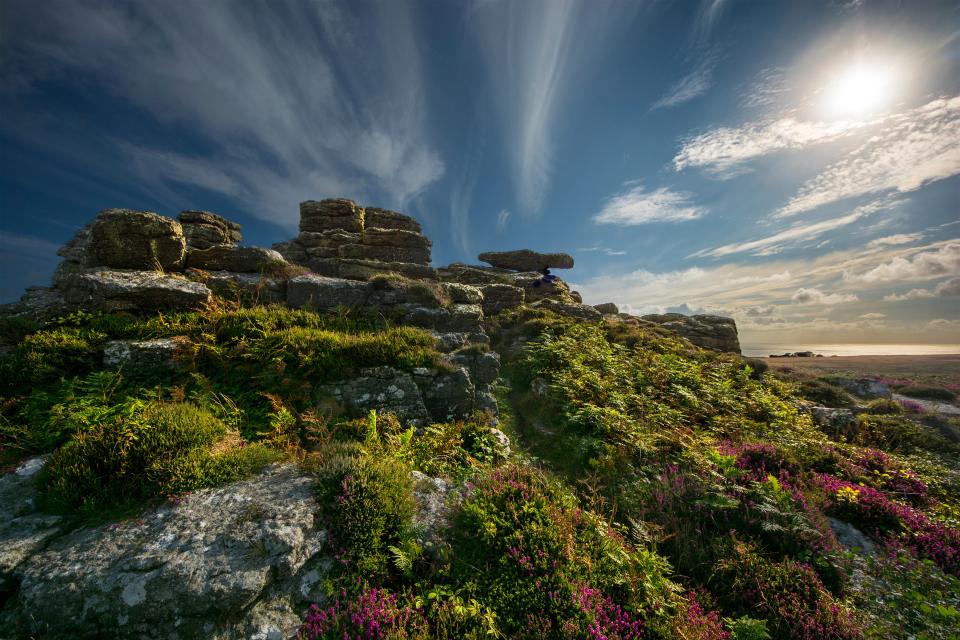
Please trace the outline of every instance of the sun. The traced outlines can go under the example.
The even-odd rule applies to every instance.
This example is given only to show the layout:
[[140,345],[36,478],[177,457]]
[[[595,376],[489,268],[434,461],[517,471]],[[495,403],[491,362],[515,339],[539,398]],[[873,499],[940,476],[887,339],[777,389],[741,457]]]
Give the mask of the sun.
[[881,111],[892,103],[897,91],[898,73],[894,66],[880,62],[858,61],[848,66],[842,67],[831,75],[823,92],[822,106],[825,112],[833,117],[850,118],[862,117]]

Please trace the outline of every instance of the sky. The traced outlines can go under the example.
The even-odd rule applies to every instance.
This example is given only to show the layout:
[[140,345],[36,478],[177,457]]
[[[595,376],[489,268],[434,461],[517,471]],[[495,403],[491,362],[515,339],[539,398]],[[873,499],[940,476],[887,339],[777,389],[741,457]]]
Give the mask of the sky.
[[434,265],[475,260],[480,251],[524,248],[571,253],[577,266],[559,274],[581,292],[586,303],[615,302],[626,312],[718,313],[736,318],[743,343],[960,343],[960,3],[953,1],[594,0],[252,1],[120,2],[1,0],[0,19],[0,301],[15,300],[26,286],[46,284],[58,260],[54,252],[102,208],[125,207],[175,216],[182,209],[209,209],[243,224],[246,244],[264,246],[295,236],[300,200],[342,197],[415,215],[433,241]]

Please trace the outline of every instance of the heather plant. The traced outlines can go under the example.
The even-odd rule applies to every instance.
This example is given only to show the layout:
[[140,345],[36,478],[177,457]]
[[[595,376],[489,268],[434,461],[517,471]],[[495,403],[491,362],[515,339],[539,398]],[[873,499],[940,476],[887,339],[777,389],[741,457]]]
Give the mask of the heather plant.
[[618,634],[610,637],[635,637],[643,628],[663,628],[675,603],[676,586],[668,579],[669,565],[655,553],[633,547],[617,531],[591,513],[580,508],[575,498],[561,486],[527,467],[509,465],[483,475],[470,487],[466,502],[455,517],[450,534],[450,577],[473,597],[490,607],[497,615],[500,631],[510,637],[540,637],[546,624],[559,638],[565,629],[579,629],[585,635],[592,624],[596,634],[585,637],[603,637],[604,632]]
[[355,445],[351,447],[337,446],[324,454],[324,459],[317,469],[318,500],[325,519],[329,524],[332,545],[343,576],[376,579],[388,578],[391,572],[390,547],[401,549],[411,535],[412,519],[415,506],[412,495],[412,483],[407,465],[393,457],[365,455],[359,447]]
[[382,589],[373,588],[364,590],[352,597],[343,589],[330,606],[323,609],[316,604],[311,606],[297,636],[299,640],[413,640],[429,638],[427,625],[422,613],[402,597]]

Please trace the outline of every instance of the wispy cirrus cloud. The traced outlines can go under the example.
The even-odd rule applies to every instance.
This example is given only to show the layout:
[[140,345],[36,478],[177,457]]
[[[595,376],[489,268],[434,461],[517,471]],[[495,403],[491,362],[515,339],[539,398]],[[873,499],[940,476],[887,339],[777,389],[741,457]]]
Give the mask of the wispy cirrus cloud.
[[867,248],[873,248],[904,245],[913,243],[923,239],[924,234],[919,232],[914,233],[898,234],[877,238],[872,240],[867,243]]
[[712,57],[700,62],[692,72],[682,78],[669,88],[662,97],[653,103],[650,110],[654,110],[673,107],[690,101],[708,92],[714,83],[713,75],[716,62]]
[[[114,173],[172,190],[183,184],[205,188],[241,201],[251,214],[291,226],[296,221],[297,201],[307,198],[349,194],[400,207],[444,174],[444,162],[429,140],[418,38],[405,2],[389,2],[370,14],[348,11],[332,3],[278,2],[267,10],[260,5],[236,3],[125,3],[80,1],[67,3],[11,3],[8,8],[19,28],[4,44],[5,56],[28,87],[19,86],[18,96],[41,87],[47,77],[69,74],[84,78],[153,119],[159,128],[172,127],[179,133],[159,142],[117,142],[107,129],[86,134],[115,145],[109,152],[122,159]],[[106,152],[84,140],[64,141],[64,149],[91,154]],[[7,122],[11,133],[26,122]]]
[[934,100],[918,108],[888,118],[879,132],[840,161],[831,165],[801,187],[797,195],[775,213],[775,217],[786,217],[796,215],[842,199],[874,193],[914,191],[928,183],[960,173],[960,96]]
[[791,116],[749,124],[740,127],[715,129],[684,140],[679,151],[673,159],[673,166],[677,171],[699,167],[719,177],[725,177],[746,170],[744,165],[754,159],[782,150],[797,150],[843,138],[873,123],[848,121],[826,122],[806,122]]
[[770,255],[799,242],[813,240],[827,233],[856,222],[879,211],[897,206],[901,201],[891,200],[880,200],[858,207],[846,215],[809,224],[798,224],[777,233],[751,240],[723,245],[699,251],[688,257],[721,257],[741,253],[750,253],[756,255]]
[[694,220],[707,214],[709,210],[692,202],[694,195],[688,192],[674,191],[665,186],[649,192],[643,185],[627,182],[627,190],[608,199],[601,211],[594,215],[592,220],[598,224],[638,225],[656,222],[676,222]]

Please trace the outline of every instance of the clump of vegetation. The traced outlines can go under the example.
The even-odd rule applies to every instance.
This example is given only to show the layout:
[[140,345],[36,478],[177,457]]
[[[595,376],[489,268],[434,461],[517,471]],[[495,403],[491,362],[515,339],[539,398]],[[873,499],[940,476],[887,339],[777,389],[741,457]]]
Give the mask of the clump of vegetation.
[[903,395],[914,398],[952,403],[956,398],[956,393],[948,389],[941,387],[926,385],[909,385],[898,388],[898,392]]
[[393,457],[372,457],[355,448],[341,446],[326,455],[322,465],[318,469],[318,498],[330,528],[335,556],[351,576],[362,576],[369,579],[382,578],[390,573],[389,548],[410,547],[412,542],[412,519],[415,506],[412,495],[412,484],[409,467]]
[[240,479],[278,457],[275,452],[259,444],[247,445],[236,432],[230,432],[223,423],[205,409],[189,403],[149,402],[128,399],[112,420],[99,422],[77,433],[53,455],[44,470],[41,484],[45,501],[51,508],[63,511],[79,510],[89,515],[99,511],[114,510],[144,501]]
[[838,408],[847,408],[855,405],[855,401],[846,391],[824,379],[817,379],[801,381],[799,392],[801,396],[822,406]]
[[903,409],[899,403],[894,400],[887,398],[879,398],[869,402],[864,412],[875,415],[897,415],[903,413]]

